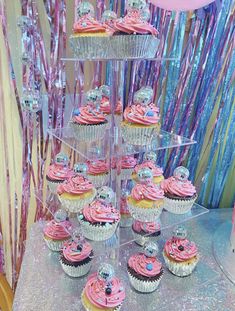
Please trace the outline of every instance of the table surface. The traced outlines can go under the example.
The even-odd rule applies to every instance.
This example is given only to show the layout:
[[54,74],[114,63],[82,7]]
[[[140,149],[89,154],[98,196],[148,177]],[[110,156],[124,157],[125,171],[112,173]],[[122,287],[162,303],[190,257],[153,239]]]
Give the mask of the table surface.
[[[235,310],[235,287],[226,277],[220,269],[213,256],[212,249],[212,241],[214,233],[219,226],[225,221],[230,220],[232,211],[229,209],[222,209],[220,210],[213,210],[209,213],[189,221],[185,225],[189,232],[189,238],[196,242],[200,251],[200,261],[196,269],[191,276],[184,278],[179,278],[173,275],[166,269],[162,280],[158,290],[150,294],[142,294],[138,293],[130,287],[126,271],[126,263],[129,256],[139,250],[138,246],[134,243],[122,247],[119,251],[120,263],[115,265],[115,269],[125,285],[126,291],[126,299],[121,310],[126,311],[134,310],[137,311],[151,311],[160,310],[167,311],[171,310],[178,311],[231,311]],[[15,296],[13,310],[18,311],[82,311],[84,310],[81,304],[80,295],[86,281],[87,277],[77,279],[73,279],[67,276],[62,270],[58,261],[58,254],[49,251],[43,240],[42,228],[42,224],[37,223],[32,226],[29,238],[26,244],[26,250]],[[158,239],[159,247],[161,250],[164,243],[171,235],[171,230],[164,230]],[[95,257],[92,269],[94,272],[99,262],[111,260],[104,255]],[[163,262],[162,255],[159,253],[159,259]]]

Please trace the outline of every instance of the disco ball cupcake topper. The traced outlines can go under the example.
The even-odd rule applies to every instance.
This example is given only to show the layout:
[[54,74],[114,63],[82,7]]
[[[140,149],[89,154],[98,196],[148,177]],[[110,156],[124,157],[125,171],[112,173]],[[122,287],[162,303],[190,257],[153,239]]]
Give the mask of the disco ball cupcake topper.
[[105,10],[102,15],[102,21],[105,22],[113,21],[117,19],[117,14],[113,11],[109,10]]
[[151,181],[152,181],[153,177],[153,173],[152,173],[151,169],[147,168],[142,168],[144,169],[140,169],[137,174],[139,182],[142,183],[147,183]]
[[84,1],[80,3],[77,8],[77,14],[78,18],[80,18],[84,16],[91,15],[89,16],[94,17],[95,13],[95,11],[93,5],[87,1]]
[[59,209],[59,210],[55,212],[54,216],[54,220],[58,223],[66,221],[68,217],[68,215],[66,211],[62,209]]
[[100,105],[102,98],[102,94],[100,90],[96,89],[91,89],[93,90],[89,90],[86,94],[86,103],[90,105],[98,110],[99,110]]
[[41,99],[39,91],[35,90],[27,89],[25,90],[24,90],[22,95],[21,102],[22,109],[25,111],[35,113],[41,110]]
[[108,99],[110,96],[110,87],[107,85],[103,85],[101,86],[100,86],[99,90],[103,96],[107,97]]
[[105,281],[103,282],[107,283],[111,282],[114,276],[115,276],[115,272],[113,266],[109,264],[105,263],[102,263],[99,267],[98,269],[97,276],[100,281]]
[[148,7],[145,7],[142,11],[141,9],[140,16],[140,17],[143,21],[148,22],[150,19],[150,11]]
[[144,254],[148,257],[156,257],[158,252],[159,251],[158,246],[156,243],[149,241],[151,242],[146,242],[143,248]]
[[101,201],[102,202],[107,204],[111,204],[113,202],[114,198],[114,193],[112,189],[112,188],[105,186],[102,187],[97,190],[97,197],[96,195],[97,200]]
[[188,180],[189,174],[189,170],[186,168],[182,166],[180,166],[175,169],[173,174],[175,178],[181,181],[185,181]]
[[75,173],[80,174],[84,176],[86,175],[88,170],[88,166],[84,163],[78,163],[74,164],[74,165],[73,169]]
[[147,161],[151,161],[156,162],[157,158],[157,156],[155,152],[151,151],[147,152],[144,154],[144,160]]
[[56,165],[67,166],[69,161],[69,159],[67,155],[63,153],[60,153],[56,155],[55,159],[55,163]]
[[142,88],[136,92],[135,91],[134,98],[134,102],[135,104],[139,104],[143,106],[145,106],[149,105],[152,101],[153,95],[150,88],[146,87],[147,88]]
[[128,0],[128,9],[131,10],[142,10],[147,6],[146,1],[147,0]]
[[180,239],[185,239],[187,236],[187,229],[186,231],[185,227],[181,226],[179,226],[175,228],[173,232],[173,237]]

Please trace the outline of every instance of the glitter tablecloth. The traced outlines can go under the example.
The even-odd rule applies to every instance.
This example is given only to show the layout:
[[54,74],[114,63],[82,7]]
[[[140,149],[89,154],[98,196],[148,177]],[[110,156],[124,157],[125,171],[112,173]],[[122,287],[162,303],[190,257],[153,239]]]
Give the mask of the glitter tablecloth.
[[[212,254],[212,241],[213,235],[217,227],[225,221],[231,219],[231,210],[223,209],[225,210],[213,210],[209,213],[188,222],[185,225],[189,232],[189,238],[196,242],[200,250],[201,260],[197,268],[191,276],[184,278],[179,278],[172,275],[165,268],[165,273],[158,290],[151,294],[139,294],[130,287],[126,271],[126,262],[129,255],[140,249],[135,243],[124,246],[119,250],[120,263],[115,266],[117,273],[124,282],[126,288],[127,298],[123,306],[122,310],[127,311],[133,310],[138,311],[151,311],[160,310],[167,311],[171,310],[178,311],[231,311],[235,310],[235,287],[226,277],[222,272],[215,261]],[[73,279],[66,276],[62,270],[58,261],[58,255],[49,251],[46,246],[42,238],[42,225],[37,223],[32,226],[29,238],[26,245],[26,250],[22,266],[19,280],[15,296],[13,311],[84,311],[80,299],[80,294],[87,278]],[[159,248],[162,249],[164,242],[171,234],[171,230],[165,230],[159,239]],[[95,272],[96,266],[100,261],[109,260],[104,256],[99,256],[94,259],[93,269]],[[159,254],[160,261],[162,259],[161,253]]]

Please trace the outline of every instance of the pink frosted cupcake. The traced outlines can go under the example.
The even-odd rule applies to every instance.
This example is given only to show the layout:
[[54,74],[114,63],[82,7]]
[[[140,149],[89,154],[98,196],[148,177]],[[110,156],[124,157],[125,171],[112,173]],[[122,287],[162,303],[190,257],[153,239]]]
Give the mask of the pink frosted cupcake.
[[161,228],[160,223],[159,221],[149,222],[141,222],[136,220],[133,222],[132,229],[133,233],[135,240],[135,241],[138,245],[142,246],[147,242],[154,239],[161,234]]
[[[132,172],[137,162],[137,160],[134,156],[128,155],[130,156],[123,156],[121,160],[121,171],[120,178],[123,180],[129,180],[131,177]],[[114,174],[117,166],[117,162],[116,159],[113,159],[112,162],[112,169],[114,172]]]
[[151,242],[147,242],[144,247],[143,252],[133,255],[129,258],[127,266],[128,274],[131,285],[138,291],[144,293],[149,293],[155,291],[159,285],[163,275],[163,268],[161,263],[157,260],[156,256],[158,251],[158,247],[155,243]]
[[84,206],[92,202],[96,195],[96,190],[93,185],[88,179],[81,175],[80,174],[76,174],[63,183],[61,184],[57,187],[57,191],[58,197],[64,209],[70,212],[75,213],[79,212]]
[[43,230],[44,236],[44,240],[46,243],[49,249],[53,251],[60,251],[63,246],[64,242],[70,239],[71,237],[70,233],[72,226],[71,222],[68,220],[66,212],[62,210],[58,210],[55,214],[54,219],[47,223],[44,228]]
[[171,177],[165,180],[161,183],[161,187],[164,191],[165,195],[164,202],[164,208],[170,212],[176,214],[182,214],[186,213],[190,211],[194,203],[197,198],[197,194],[195,186],[188,180],[189,172],[186,168],[181,166],[181,167],[176,168],[174,172],[174,176]]
[[74,174],[72,170],[68,167],[68,160],[69,162],[68,156],[62,153],[60,153],[56,155],[55,159],[55,163],[50,165],[47,170],[46,179],[47,179],[49,188],[52,193],[56,194],[56,191],[58,184],[62,183],[69,178]]
[[132,190],[130,195],[127,199],[128,204],[128,208],[133,218],[140,221],[145,222],[149,222],[159,217],[162,211],[163,207],[164,192],[156,185],[152,181],[152,171],[146,168],[138,171],[138,178],[140,183],[137,183]]
[[89,277],[81,296],[82,303],[86,311],[97,311],[101,310],[110,311],[120,311],[125,297],[125,290],[123,285],[121,281],[116,277],[112,266],[104,263],[99,266],[98,272],[93,274]]
[[87,175],[88,179],[91,180],[95,187],[101,187],[104,185],[106,185],[109,179],[109,166],[106,160],[96,160],[92,161],[88,161],[87,164],[88,168]]
[[121,217],[120,226],[126,228],[124,227],[128,227],[132,226],[132,218],[130,213],[128,209],[127,202],[127,197],[130,193],[129,191],[123,190],[122,195],[120,201],[120,211]]
[[186,239],[187,235],[186,229],[180,225],[173,233],[173,237],[167,241],[164,247],[163,255],[166,265],[171,272],[176,275],[182,277],[187,276],[191,274],[195,268],[199,260],[198,250],[194,242],[190,242],[190,241]]
[[60,262],[63,269],[65,273],[72,277],[80,277],[86,275],[89,271],[91,267],[91,263],[93,256],[93,251],[91,246],[88,242],[79,240],[74,240],[76,241],[65,242],[63,246],[63,248],[61,252]]

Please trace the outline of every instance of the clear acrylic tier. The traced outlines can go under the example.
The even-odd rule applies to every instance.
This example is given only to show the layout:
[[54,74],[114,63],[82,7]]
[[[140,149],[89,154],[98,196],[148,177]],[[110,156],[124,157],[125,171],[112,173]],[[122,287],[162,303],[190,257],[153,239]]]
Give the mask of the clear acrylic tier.
[[87,61],[91,62],[100,61],[152,61],[156,62],[173,61],[180,61],[180,58],[176,57],[164,57],[146,58],[129,57],[123,58],[85,58],[71,57],[67,57],[65,58],[61,58],[61,61],[66,62],[70,62]]
[[[52,129],[48,130],[48,133],[54,138],[62,142],[66,147],[70,148],[79,154],[84,158],[88,160],[107,158],[109,144],[107,143],[109,138],[109,133],[106,134],[102,140],[87,143],[74,137],[73,131],[69,126],[64,128]],[[122,148],[122,155],[137,154],[143,152],[150,151],[150,150],[154,151],[172,148],[191,145],[197,142],[179,135],[162,130],[160,130],[160,133],[153,136],[150,144],[144,146],[132,145],[123,143]],[[99,154],[93,152],[98,149],[100,151]]]

